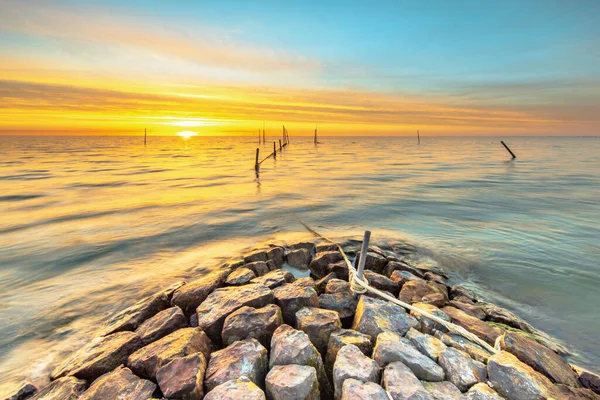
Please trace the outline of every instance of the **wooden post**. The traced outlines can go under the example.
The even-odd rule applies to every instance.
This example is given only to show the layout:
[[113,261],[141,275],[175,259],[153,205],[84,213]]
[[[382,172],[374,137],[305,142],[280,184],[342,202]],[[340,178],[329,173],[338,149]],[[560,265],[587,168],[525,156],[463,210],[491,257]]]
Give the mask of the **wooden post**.
[[260,167],[259,160],[259,148],[256,149],[255,167],[255,172],[258,173],[259,171],[259,165]]
[[282,142],[280,138],[279,141],[279,149],[281,153],[282,147]]
[[511,151],[509,147],[503,142],[505,141],[500,141],[501,143],[505,148],[511,155],[513,159],[516,158],[515,154]]
[[[357,271],[357,278],[362,279],[364,274],[364,270],[369,244],[371,232],[367,230],[366,232],[365,230],[361,248],[359,261]],[[357,297],[356,294],[355,297]]]
[[420,143],[420,139],[419,130],[417,130],[418,142],[419,145]]
[[276,143],[274,140],[273,145],[273,156],[275,160],[276,158]]
[[145,127],[144,138],[144,145],[148,144],[147,143],[147,132]]
[[265,131],[263,128],[262,136],[263,144],[266,144]]
[[317,144],[317,129],[315,129],[314,134],[314,144]]

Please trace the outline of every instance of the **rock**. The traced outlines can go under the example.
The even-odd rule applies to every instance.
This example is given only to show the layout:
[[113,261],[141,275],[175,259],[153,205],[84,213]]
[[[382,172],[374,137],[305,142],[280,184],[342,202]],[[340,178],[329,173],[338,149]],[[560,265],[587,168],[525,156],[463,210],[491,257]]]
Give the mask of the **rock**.
[[121,364],[125,363],[128,356],[142,346],[142,342],[139,336],[132,332],[118,332],[107,336],[96,338],[70,356],[59,365],[51,374],[51,378],[55,379],[71,375],[85,380],[92,381],[98,377],[112,370]]
[[266,380],[266,391],[268,399],[277,400],[285,400],[289,399],[306,400],[320,400],[320,395],[317,374],[315,368],[310,366],[289,364],[291,365],[277,365],[272,368],[267,375]]
[[291,284],[295,286],[302,287],[310,287],[316,290],[316,282],[310,277],[306,277],[302,278],[299,278],[292,282]]
[[325,292],[326,288],[327,285],[330,280],[337,279],[337,275],[335,273],[331,272],[324,277],[318,281],[316,283],[316,289],[319,294],[321,294]]
[[424,281],[423,279],[416,276],[411,273],[406,271],[402,271],[398,270],[399,271],[394,271],[390,276],[390,280],[397,283],[399,287],[402,287],[406,282],[411,281]]
[[285,365],[289,364],[306,365],[314,367],[317,373],[321,395],[325,398],[332,395],[333,391],[326,375],[321,355],[311,342],[308,336],[304,332],[294,329],[288,325],[281,325],[274,333],[271,342],[271,348],[269,365],[271,369],[276,365]]
[[173,359],[186,356],[194,353],[201,352],[207,359],[212,349],[212,343],[205,333],[200,328],[182,328],[138,350],[134,353],[130,355],[127,361],[127,366],[137,375],[143,378],[155,380],[158,369]]
[[425,296],[430,296],[435,294],[442,295],[441,300],[437,297],[438,300],[430,303],[438,307],[442,307],[445,303],[446,300],[443,293],[433,282],[413,280],[404,283],[400,291],[398,298],[402,301],[410,304],[423,302],[424,303],[428,302],[423,300]]
[[400,285],[383,275],[368,270],[364,270],[364,277],[371,286],[379,290],[386,291],[390,293],[395,297],[397,297],[400,290]]
[[434,273],[432,272],[425,272],[423,276],[425,280],[427,280],[435,282],[441,285],[446,286],[448,282],[448,278],[445,277]]
[[353,321],[358,302],[351,291],[343,292],[331,294],[322,294],[318,299],[320,308],[336,311],[339,315],[343,327],[350,327]]
[[413,328],[411,328],[406,334],[406,338],[410,340],[415,347],[422,353],[431,359],[437,362],[439,355],[446,349],[446,345],[440,340],[430,335],[424,334]]
[[238,400],[242,399],[247,400],[266,400],[264,392],[247,377],[243,376],[235,380],[228,381],[216,387],[204,397],[204,400]]
[[478,306],[458,301],[453,300],[448,303],[452,306],[464,312],[469,315],[481,320],[483,320],[486,316],[485,312]]
[[417,248],[415,246],[405,242],[397,242],[393,243],[390,243],[389,245],[393,252],[396,254],[403,256],[407,256],[413,254],[417,252]]
[[185,316],[179,307],[175,306],[162,311],[158,313],[153,317],[142,323],[135,332],[141,339],[144,345],[146,345],[163,337],[176,330],[187,326],[187,322]]
[[516,333],[508,332],[499,338],[500,348],[513,354],[521,361],[550,378],[550,380],[556,383],[560,383],[575,387],[578,386],[578,379],[576,374],[562,357],[538,343],[534,341]]
[[342,347],[350,344],[354,345],[366,356],[370,356],[372,352],[371,336],[349,329],[338,329],[330,334],[325,361],[326,371],[332,372],[335,360],[339,351]]
[[600,394],[600,375],[595,374],[590,371],[584,369],[579,367],[574,367],[578,375],[580,383],[583,387],[588,388],[592,390],[596,393]]
[[196,353],[187,356],[173,359],[161,367],[156,374],[156,378],[162,393],[166,397],[170,399],[201,400],[204,394],[203,386],[205,373],[207,365],[207,361],[205,357],[202,353]]
[[289,246],[291,250],[292,249],[294,250],[301,249],[305,249],[309,251],[309,254],[314,254],[315,252],[315,244],[312,242],[299,242]]
[[505,309],[489,303],[480,302],[481,308],[485,313],[488,320],[504,324],[523,331],[529,333],[535,333],[538,331],[513,313]]
[[239,268],[230,273],[227,278],[225,282],[226,286],[237,286],[244,285],[248,283],[257,276],[254,271],[248,268]]
[[[432,334],[436,331],[447,332],[447,328],[439,323],[432,320],[422,315],[417,312],[411,310],[409,314],[419,321],[422,333]],[[413,306],[417,308],[435,316],[443,320],[450,322],[451,321],[451,317],[437,307],[431,304],[419,303],[413,304]]]
[[246,263],[245,268],[252,270],[255,274],[258,277],[262,276],[268,273],[270,270],[266,262],[262,261],[254,261],[256,262]]
[[272,303],[266,306],[258,309],[245,306],[232,313],[225,319],[221,336],[223,345],[228,346],[236,341],[253,338],[258,340],[265,348],[270,348],[270,343],[273,333],[283,322],[281,309]]
[[302,248],[298,248],[300,249],[288,251],[286,255],[287,262],[290,266],[303,269],[307,268],[311,261],[311,254],[308,249]]
[[329,338],[332,332],[341,328],[342,327],[340,319],[337,312],[329,310],[312,307],[304,307],[296,313],[297,328],[305,332],[313,344],[322,356],[326,354]]
[[342,386],[345,380],[350,378],[359,380],[365,382],[379,382],[380,378],[380,369],[378,364],[373,360],[364,355],[358,347],[351,344],[343,347],[338,352],[333,369],[333,375],[334,393],[335,399],[340,399],[342,395]]
[[[388,262],[386,257],[368,250],[365,262],[365,270],[369,270],[375,272],[379,274],[383,274],[386,266]],[[355,256],[360,259],[360,252]]]
[[497,337],[502,334],[502,330],[490,326],[484,322],[454,307],[447,306],[442,309],[442,311],[449,315],[454,323],[466,329],[493,346]]
[[312,275],[319,279],[323,278],[330,272],[335,272],[337,276],[341,276],[335,271],[329,271],[328,266],[330,264],[339,262],[343,260],[343,257],[341,253],[337,251],[331,251],[325,252],[317,253],[313,259],[310,263],[309,267]]
[[32,396],[37,392],[37,387],[32,384],[29,382],[23,382],[21,385],[14,394],[7,398],[6,400],[24,400],[28,399]]
[[402,271],[410,273],[411,275],[419,278],[423,278],[422,272],[418,269],[413,267],[406,263],[402,261],[389,261],[384,269],[383,274],[391,278],[395,271]]
[[458,297],[463,297],[468,299],[475,303],[482,300],[481,296],[476,295],[474,291],[462,284],[458,284],[451,287],[450,292],[450,298],[455,299]]
[[421,302],[426,304],[430,304],[434,305],[438,307],[442,307],[446,304],[447,298],[441,293],[431,293],[422,297]]
[[260,277],[255,278],[251,280],[252,283],[259,284],[263,285],[271,289],[284,285],[285,283],[289,283],[293,282],[295,278],[291,272],[278,269],[270,272]]
[[338,278],[347,281],[349,280],[349,271],[348,266],[345,260],[344,260],[333,263],[330,263],[327,268],[328,268],[328,271],[336,274]]
[[279,268],[284,264],[285,260],[285,251],[283,247],[273,247],[267,252],[267,256],[269,260],[273,261],[276,267]]
[[198,326],[205,331],[212,341],[216,343],[220,342],[221,334],[224,321],[227,316],[233,312],[244,306],[259,308],[273,302],[273,292],[265,286],[256,284],[248,284],[238,287],[227,287],[218,289],[211,293],[201,305],[197,307]]
[[466,354],[453,348],[449,347],[440,354],[438,359],[439,365],[443,368],[447,380],[451,382],[463,392],[467,391],[470,387],[479,382],[484,381],[486,377],[475,362]]
[[467,400],[503,400],[503,398],[495,391],[491,388],[485,383],[477,383],[469,389],[465,396]]
[[385,390],[389,393],[393,400],[403,400],[407,399],[412,400],[432,400],[432,398],[411,370],[401,362],[393,362],[386,367],[383,373],[382,384]]
[[262,250],[258,251],[256,251],[247,256],[244,257],[244,262],[248,264],[249,263],[258,262],[256,261],[261,261],[266,263],[268,260],[267,252]]
[[325,243],[320,243],[316,245],[316,250],[315,248],[316,253],[331,251],[338,251],[338,248],[336,244],[327,242],[323,242]]
[[268,369],[268,354],[266,349],[255,339],[246,339],[248,340],[238,341],[229,346],[224,349],[212,353],[206,371],[204,383],[207,391],[211,391],[215,387],[232,379],[236,379],[242,376],[246,376],[257,385],[260,387],[264,386],[264,382]]
[[510,399],[522,400],[554,398],[558,397],[556,390],[550,380],[527,365],[518,360],[515,356],[505,351],[501,352],[490,357],[487,368],[488,378],[492,385],[499,394]]
[[138,400],[146,400],[151,398],[157,386],[152,382],[147,380],[141,379],[132,373],[131,370],[122,366],[120,366],[111,372],[103,375],[94,381],[87,391],[78,399],[83,400],[98,400],[115,399]]
[[127,331],[134,331],[142,322],[168,307],[169,307],[169,297],[164,293],[162,292],[143,299],[112,317],[100,331],[100,336],[106,336],[116,332]]
[[339,279],[331,279],[327,284],[325,288],[325,293],[328,294],[332,294],[346,292],[352,293],[352,291],[349,283],[346,281]]
[[285,323],[296,327],[296,314],[302,307],[318,307],[319,303],[316,291],[310,287],[303,287],[295,285],[285,285],[275,289],[273,293],[274,295],[275,302],[281,309]]
[[583,400],[581,399],[590,400],[600,400],[600,396],[595,393],[591,390],[586,388],[575,388],[562,384],[556,384],[555,387],[558,393],[562,395],[565,400]]
[[403,335],[411,328],[408,316],[402,307],[398,306],[393,303],[382,300],[372,298],[362,295],[359,300],[352,327],[352,329],[362,332],[371,336],[374,341],[380,333],[386,331],[397,332]]
[[87,385],[85,381],[71,376],[63,377],[53,381],[41,389],[32,397],[28,398],[28,400],[76,400],[85,390]]
[[474,343],[459,335],[453,334],[448,334],[442,333],[438,331],[434,335],[446,345],[460,350],[466,353],[474,360],[487,364],[487,361],[491,355],[488,351],[484,349],[479,345]]
[[378,384],[371,382],[364,382],[350,378],[343,382],[341,400],[388,400],[388,397],[384,389]]
[[429,393],[434,400],[462,400],[463,398],[461,391],[453,384],[448,381],[443,381],[439,382],[422,382],[423,386]]
[[188,283],[174,292],[171,302],[172,306],[179,306],[188,318],[193,314],[198,306],[216,289],[222,286],[229,274],[228,270],[216,271],[204,277]]
[[400,361],[406,366],[411,369],[415,376],[421,380],[432,381],[444,381],[444,372],[441,367],[414,347],[411,341],[394,332],[383,332],[378,335],[373,352],[373,359],[383,368],[389,364],[395,362]]

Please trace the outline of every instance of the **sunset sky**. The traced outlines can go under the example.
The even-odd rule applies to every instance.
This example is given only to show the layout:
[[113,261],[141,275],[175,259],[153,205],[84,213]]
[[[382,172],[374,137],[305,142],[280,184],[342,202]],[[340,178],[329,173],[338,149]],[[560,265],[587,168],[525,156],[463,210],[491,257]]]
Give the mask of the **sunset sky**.
[[317,122],[322,135],[413,135],[416,129],[434,135],[599,135],[600,131],[600,0],[456,1],[258,1],[0,0],[0,134],[139,135],[145,127],[153,135],[172,135],[184,129],[203,135],[252,135],[265,123],[268,129],[280,129],[284,122],[292,135],[310,135]]

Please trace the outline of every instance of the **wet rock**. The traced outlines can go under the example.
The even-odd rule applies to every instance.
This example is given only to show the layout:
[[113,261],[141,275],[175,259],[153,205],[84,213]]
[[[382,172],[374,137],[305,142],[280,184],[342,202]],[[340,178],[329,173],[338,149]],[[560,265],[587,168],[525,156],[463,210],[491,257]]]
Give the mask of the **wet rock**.
[[331,251],[338,251],[338,248],[336,244],[327,242],[323,242],[325,243],[320,243],[316,245],[316,250],[315,248],[316,253]]
[[246,264],[255,262],[260,261],[265,262],[265,264],[268,260],[267,252],[263,250],[259,250],[261,251],[256,251],[247,256],[244,257],[244,261]]
[[390,261],[384,269],[383,274],[391,278],[395,271],[402,271],[410,273],[411,275],[419,278],[423,278],[422,272],[418,269],[413,267],[406,263],[402,261]]
[[378,384],[371,382],[365,382],[355,379],[349,378],[343,382],[341,400],[387,400],[389,399],[384,389]]
[[142,348],[130,355],[127,361],[127,366],[137,375],[143,378],[155,380],[158,369],[174,358],[183,357],[194,353],[201,352],[207,359],[212,349],[212,343],[205,333],[200,328],[182,328]]
[[328,266],[328,271],[336,274],[338,278],[347,281],[349,280],[349,271],[347,263],[343,260],[335,263],[330,263]]
[[238,400],[242,399],[247,400],[266,400],[266,397],[263,391],[247,377],[243,376],[235,380],[230,380],[216,387],[204,397],[204,400]]
[[279,268],[284,264],[285,260],[285,251],[283,247],[272,247],[267,253],[268,260],[273,261],[277,269],[278,268]]
[[289,246],[291,250],[292,249],[295,250],[300,249],[304,249],[308,250],[310,254],[314,254],[315,252],[315,243],[311,242],[299,242]]
[[254,271],[248,268],[239,268],[230,273],[227,278],[225,282],[226,286],[238,286],[246,284],[256,277],[256,275]]
[[169,306],[169,297],[164,293],[162,292],[143,299],[112,317],[100,331],[100,336],[106,336],[116,332],[125,331],[133,331],[143,322]]
[[425,389],[422,384],[409,368],[401,362],[393,362],[385,368],[383,373],[382,384],[385,390],[389,393],[393,400],[403,400],[407,399],[412,400],[432,400],[431,396]]
[[266,262],[260,261],[256,261],[251,263],[246,263],[245,268],[252,270],[255,274],[258,277],[262,276],[268,273],[270,270]]
[[[444,326],[439,323],[432,320],[422,315],[417,312],[411,310],[410,315],[418,320],[420,324],[421,330],[423,333],[432,334],[436,331],[447,332],[447,330]],[[450,316],[435,306],[430,304],[420,303],[414,303],[413,306],[417,308],[444,320],[450,322],[451,320]]]
[[372,352],[371,336],[349,329],[338,329],[330,334],[325,360],[326,370],[328,371],[332,371],[335,360],[339,351],[342,347],[350,344],[354,345],[366,356],[370,356]]
[[176,358],[168,362],[157,371],[156,378],[162,393],[166,398],[173,399],[198,400],[203,398],[204,393],[203,389],[204,377],[207,365],[207,361],[205,357],[202,353],[196,353],[185,357]]
[[330,294],[324,293],[318,299],[320,308],[336,311],[339,315],[343,327],[350,327],[353,321],[358,301],[350,291]]
[[334,279],[337,279],[337,275],[335,273],[331,272],[324,277],[318,281],[316,283],[316,289],[319,294],[321,294],[325,292],[328,282]]
[[[366,256],[365,263],[365,270],[369,270],[381,274],[383,274],[388,261],[387,261],[386,257],[371,251],[368,251]],[[360,252],[355,256],[360,259]]]
[[430,301],[430,303],[439,307],[443,306],[446,300],[443,293],[434,283],[424,281],[412,280],[414,281],[409,281],[403,284],[398,297],[401,301],[411,304],[420,302],[427,303],[424,299],[425,296],[429,296],[437,294],[442,295],[441,300],[438,296],[436,301]]
[[458,284],[452,286],[450,290],[450,298],[455,299],[458,297],[463,297],[469,299],[471,302],[476,303],[482,300],[482,298],[476,294],[473,290],[470,289],[466,286],[462,284]]
[[577,386],[578,382],[577,375],[563,358],[540,344],[534,341],[516,333],[509,332],[501,336],[499,342],[500,348],[513,354],[521,361],[550,378],[553,382],[565,384],[571,386]]
[[485,383],[477,383],[469,389],[465,396],[466,400],[503,400],[503,398],[495,391],[491,388]]
[[352,327],[352,329],[356,330],[371,336],[374,341],[380,333],[385,331],[396,332],[403,336],[410,328],[410,322],[408,316],[402,307],[386,301],[372,298],[362,295],[359,300]]
[[421,302],[426,304],[430,304],[434,305],[438,307],[442,307],[445,305],[447,298],[441,293],[431,293],[422,297]]
[[68,376],[53,381],[41,389],[32,397],[28,400],[73,400],[78,399],[81,394],[85,391],[87,385],[85,381],[72,376]]
[[415,347],[422,353],[431,359],[437,362],[439,355],[445,350],[447,346],[440,340],[430,335],[424,334],[415,329],[411,328],[406,334],[406,338],[410,340]]
[[197,307],[216,289],[222,287],[229,273],[228,269],[223,271],[216,271],[206,276],[188,283],[174,292],[171,304],[174,306],[179,306],[188,318],[195,312]]
[[414,258],[405,258],[403,261],[407,262],[412,266],[419,269],[423,274],[428,272],[432,273],[448,278],[447,272],[441,267],[440,267],[436,261],[430,258],[425,259],[413,257]]
[[211,293],[201,305],[197,308],[198,326],[206,332],[213,342],[219,343],[220,341],[223,324],[226,317],[233,312],[244,306],[259,308],[273,302],[273,292],[265,286],[256,284],[248,284],[240,287],[227,287],[218,289]]
[[176,330],[187,326],[187,322],[185,316],[179,307],[175,306],[162,311],[158,313],[153,317],[142,323],[135,332],[141,339],[144,345],[146,345],[163,337]]
[[441,285],[446,286],[448,282],[448,278],[434,273],[432,272],[425,272],[423,276],[425,280],[427,280],[435,282]]
[[459,400],[463,399],[461,391],[453,384],[448,381],[442,381],[440,382],[422,382],[424,387],[434,400]]
[[505,309],[500,307],[493,304],[481,302],[479,304],[486,315],[488,320],[504,324],[523,331],[529,333],[535,333],[538,331],[513,313]]
[[289,399],[306,400],[320,400],[320,395],[317,374],[315,368],[310,366],[289,364],[291,365],[277,365],[272,368],[267,375],[266,380],[266,389],[267,397],[272,400],[285,400]]
[[228,346],[236,341],[253,338],[258,340],[264,347],[269,348],[271,339],[274,331],[283,323],[282,313],[280,308],[273,303],[261,308],[256,308],[244,306],[232,313],[225,319],[222,332],[222,342],[224,346]]
[[390,280],[397,283],[399,287],[402,287],[406,282],[411,281],[424,281],[423,279],[416,276],[409,272],[405,271],[401,271],[397,270],[399,271],[394,271],[390,276]]
[[439,338],[446,346],[452,347],[462,351],[468,354],[472,359],[482,363],[487,364],[487,361],[491,355],[489,352],[477,344],[470,341],[463,337],[459,335],[449,333],[449,334],[442,333],[438,331],[435,333],[435,337]]
[[260,277],[252,279],[251,283],[259,284],[263,285],[271,289],[284,285],[286,283],[292,283],[295,279],[292,273],[288,271],[278,269],[270,272]]
[[266,263],[270,271],[273,271],[280,268],[275,262],[275,261],[269,259]]
[[28,399],[32,396],[37,392],[37,387],[32,384],[29,382],[25,382],[21,384],[21,385],[12,396],[11,394],[6,400],[24,400]]
[[350,378],[359,380],[365,382],[379,382],[380,378],[380,369],[378,364],[373,360],[364,355],[358,347],[350,344],[343,347],[339,350],[333,369],[333,375],[334,393],[335,399],[340,399],[342,395],[342,386],[345,380]]
[[415,376],[421,380],[432,381],[444,381],[444,372],[441,367],[414,347],[411,341],[394,332],[383,332],[378,335],[373,352],[373,358],[382,368],[393,362],[401,361],[406,366],[411,369]]
[[112,370],[121,364],[125,363],[128,356],[142,346],[142,342],[139,336],[132,332],[118,332],[108,336],[96,338],[80,349],[60,364],[51,374],[51,378],[55,379],[71,375],[85,380],[92,381],[98,377]]
[[302,307],[318,307],[319,303],[316,291],[311,287],[303,287],[295,285],[285,285],[275,289],[273,293],[275,302],[281,309],[285,323],[296,327],[296,314]]
[[141,379],[135,375],[127,368],[120,366],[113,371],[102,376],[95,380],[89,388],[79,399],[82,400],[98,400],[115,399],[138,400],[145,400],[150,399],[157,386],[152,382],[147,380]]
[[401,256],[407,256],[413,254],[417,252],[417,248],[415,246],[405,242],[393,242],[395,243],[390,243],[389,245],[393,252]]
[[497,337],[502,334],[502,330],[490,326],[484,322],[454,307],[447,306],[441,309],[451,317],[452,322],[466,329],[493,346]]
[[364,270],[364,277],[371,286],[379,290],[386,291],[390,293],[395,297],[397,297],[400,290],[400,285],[392,280],[383,275],[368,270]]
[[297,328],[306,333],[313,344],[322,356],[326,354],[329,338],[332,332],[341,328],[342,327],[340,319],[337,312],[335,311],[312,307],[304,307],[296,313]]
[[232,379],[236,379],[242,376],[246,376],[258,386],[263,387],[266,374],[268,370],[268,354],[266,349],[255,339],[247,339],[249,340],[238,341],[224,349],[212,353],[206,370],[205,379],[205,386],[207,391],[211,391],[215,387]]
[[565,400],[600,400],[600,396],[595,393],[591,390],[586,388],[575,388],[562,384],[556,384],[555,387],[558,393],[562,395]]
[[351,289],[350,284],[346,281],[339,279],[331,279],[327,284],[325,289],[325,293],[330,294],[345,292],[352,292]]
[[492,385],[499,394],[510,399],[517,399],[521,400],[555,398],[558,397],[555,389],[550,380],[527,365],[518,360],[515,356],[502,350],[501,352],[490,357],[487,368],[489,379]]
[[317,372],[317,374],[321,393],[325,398],[334,394],[326,375],[321,355],[311,342],[308,336],[304,332],[294,329],[288,325],[281,325],[274,333],[271,342],[271,348],[269,365],[271,369],[274,365],[285,365],[292,364],[313,366]]
[[467,391],[471,386],[486,379],[485,372],[481,370],[481,365],[472,360],[468,355],[458,350],[449,347],[440,354],[438,359],[439,365],[443,368],[447,380],[451,382],[463,392]]
[[343,260],[343,257],[341,253],[337,251],[331,251],[325,252],[317,253],[313,259],[310,263],[309,267],[312,275],[319,279],[323,278],[330,272],[335,272],[337,276],[341,276],[335,271],[329,271],[328,267],[330,263],[331,264],[339,262]]
[[596,393],[600,394],[600,376],[592,372],[579,367],[575,367],[575,372],[576,370],[580,382],[583,387],[588,388],[592,390]]
[[481,320],[485,319],[486,315],[484,311],[478,306],[466,303],[459,301],[453,300],[449,302],[449,305],[458,309],[464,312],[469,315]]
[[308,249],[302,248],[298,248],[300,249],[288,251],[286,255],[287,262],[290,266],[303,269],[307,268],[311,261],[311,254]]
[[292,282],[291,284],[295,286],[302,287],[310,287],[316,290],[316,282],[310,277],[306,277],[302,278],[299,278]]

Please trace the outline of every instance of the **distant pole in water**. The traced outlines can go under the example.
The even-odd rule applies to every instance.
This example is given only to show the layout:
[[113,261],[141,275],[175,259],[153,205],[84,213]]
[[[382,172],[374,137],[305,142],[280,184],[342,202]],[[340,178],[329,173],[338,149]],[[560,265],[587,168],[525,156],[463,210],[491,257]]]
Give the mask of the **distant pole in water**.
[[281,153],[282,147],[282,142],[280,138],[279,141],[279,149]]
[[273,145],[273,156],[275,160],[276,158],[276,143],[274,140]]
[[147,143],[147,131],[145,127],[144,134],[144,145],[148,144]]
[[417,130],[418,144],[420,144],[420,137],[419,130]]
[[314,144],[317,144],[318,139],[317,138],[317,128],[318,124],[315,128],[314,135]]
[[259,160],[259,148],[256,149],[255,167],[255,172],[258,173],[259,171],[259,165],[260,167]]
[[262,136],[263,144],[267,143],[266,142],[265,135],[265,131],[263,128]]
[[513,159],[516,158],[515,154],[511,151],[509,147],[503,142],[505,141],[500,141],[500,142],[511,155]]

